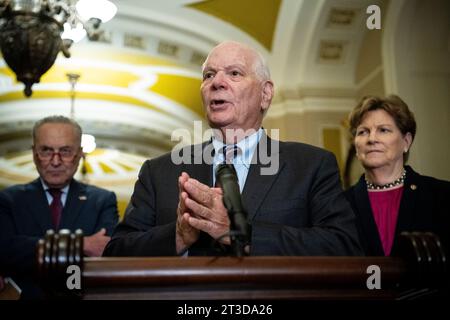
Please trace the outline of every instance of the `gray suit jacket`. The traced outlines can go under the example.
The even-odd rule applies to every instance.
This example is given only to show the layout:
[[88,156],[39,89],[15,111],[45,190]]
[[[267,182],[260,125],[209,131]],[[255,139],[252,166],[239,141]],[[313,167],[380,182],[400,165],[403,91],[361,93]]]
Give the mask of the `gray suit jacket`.
[[[344,197],[340,182],[336,160],[330,152],[311,146],[299,143],[279,142],[279,150],[271,145],[277,142],[263,135],[254,156],[255,163],[251,165],[242,194],[243,203],[248,213],[248,222],[252,225],[251,246],[251,255],[356,255],[361,253],[354,222],[354,215],[350,206]],[[143,165],[123,221],[116,227],[112,239],[105,250],[104,255],[111,256],[167,256],[176,255],[175,238],[176,209],[178,204],[178,176],[184,171],[194,178],[207,185],[212,185],[212,166],[203,162],[199,164],[174,164],[169,153],[158,158],[146,161]],[[213,255],[211,248],[212,239],[202,232],[200,238],[189,250],[189,255]],[[261,175],[261,168],[268,167],[264,164],[264,154],[270,155],[274,159],[279,159],[279,166],[277,172],[271,175]],[[191,153],[191,161],[201,162],[194,151],[211,149],[211,142],[182,149],[179,154]]]

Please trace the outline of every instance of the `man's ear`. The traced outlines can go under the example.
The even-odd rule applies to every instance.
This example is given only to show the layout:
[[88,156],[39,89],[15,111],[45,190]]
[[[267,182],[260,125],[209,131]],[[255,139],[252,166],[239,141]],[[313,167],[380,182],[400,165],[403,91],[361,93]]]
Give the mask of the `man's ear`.
[[86,157],[86,153],[84,152],[82,147],[80,147],[78,154],[79,159],[82,159]]
[[274,86],[272,81],[268,80],[263,83],[262,94],[262,106],[261,106],[264,111],[268,109],[271,103],[274,93]]

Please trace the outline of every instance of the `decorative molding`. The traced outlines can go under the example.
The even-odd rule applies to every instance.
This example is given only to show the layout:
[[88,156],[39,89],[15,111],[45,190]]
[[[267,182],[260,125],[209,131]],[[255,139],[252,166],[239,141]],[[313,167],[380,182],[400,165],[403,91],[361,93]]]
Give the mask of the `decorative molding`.
[[142,36],[126,33],[124,35],[123,42],[123,46],[133,48],[145,50],[147,46],[146,45],[144,38]]
[[358,9],[350,8],[340,8],[334,7],[330,9],[326,25],[329,28],[336,28],[334,27],[343,28],[341,27],[349,28],[353,25],[356,19],[355,19],[358,14],[359,10]]
[[356,98],[318,97],[306,97],[299,99],[291,99],[280,103],[276,103],[271,106],[267,114],[267,118],[278,117],[282,117],[293,114],[303,114],[307,112],[332,112],[347,113],[351,111],[356,103]]
[[348,41],[336,40],[321,40],[319,46],[318,59],[318,63],[335,64],[340,64],[344,63],[346,56],[348,45]]
[[177,58],[180,49],[178,45],[164,41],[159,41],[158,47],[157,50],[158,54],[171,57],[173,58]]
[[303,99],[309,97],[335,98],[353,98],[357,96],[357,88],[335,87],[300,87],[295,89],[282,89],[277,90],[275,96],[273,100],[273,104],[281,103],[285,101]]
[[86,40],[86,41],[95,42],[106,44],[112,44],[112,40],[113,32],[110,30],[106,30],[102,28],[102,30],[98,30],[97,34],[95,38]]

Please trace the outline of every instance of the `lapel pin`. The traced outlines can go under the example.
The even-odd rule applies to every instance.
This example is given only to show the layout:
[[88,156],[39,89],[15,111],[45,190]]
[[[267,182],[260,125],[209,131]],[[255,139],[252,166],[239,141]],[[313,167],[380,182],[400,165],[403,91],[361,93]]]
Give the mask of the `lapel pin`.
[[413,183],[410,187],[412,190],[416,190],[417,188],[418,187],[414,184]]
[[87,196],[83,195],[80,195],[82,196],[79,196],[79,200],[83,201],[87,200]]

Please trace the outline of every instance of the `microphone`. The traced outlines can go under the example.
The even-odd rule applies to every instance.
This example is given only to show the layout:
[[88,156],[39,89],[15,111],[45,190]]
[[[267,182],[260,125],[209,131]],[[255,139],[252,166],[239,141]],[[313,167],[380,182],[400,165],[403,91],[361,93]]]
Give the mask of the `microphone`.
[[216,169],[216,183],[223,189],[223,202],[228,212],[231,224],[230,229],[230,237],[232,246],[234,249],[237,256],[244,256],[244,247],[247,242],[248,244],[249,234],[249,226],[247,222],[247,214],[243,206],[236,171],[232,164],[219,164]]

